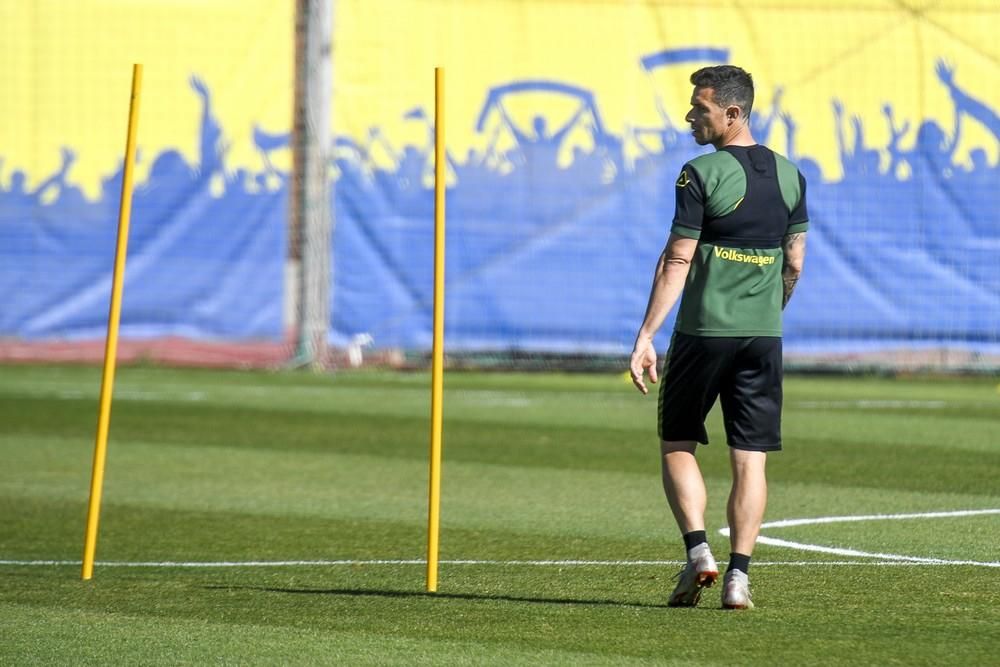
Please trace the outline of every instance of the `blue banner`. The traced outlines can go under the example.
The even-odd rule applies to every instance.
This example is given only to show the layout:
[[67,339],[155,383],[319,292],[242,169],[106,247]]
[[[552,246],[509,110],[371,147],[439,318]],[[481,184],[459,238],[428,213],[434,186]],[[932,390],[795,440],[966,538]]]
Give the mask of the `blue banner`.
[[[785,316],[786,350],[799,351],[951,346],[986,352],[1000,351],[1000,225],[996,219],[1000,125],[996,94],[996,61],[950,60],[946,50],[906,67],[905,81],[918,83],[928,106],[915,115],[906,90],[877,86],[889,74],[853,66],[850,83],[833,81],[819,57],[768,77],[765,54],[707,39],[667,45],[641,33],[649,48],[615,43],[628,59],[609,72],[588,54],[592,77],[525,49],[512,68],[538,75],[485,78],[485,64],[460,70],[449,121],[446,341],[450,351],[511,350],[563,353],[621,354],[630,350],[673,213],[673,183],[682,164],[701,152],[686,129],[687,75],[701,65],[736,61],[758,72],[753,134],[797,163],[807,179],[810,220],[805,272]],[[143,112],[149,114],[167,97],[186,111],[171,120],[188,134],[160,131],[154,116],[140,162],[125,283],[121,334],[127,338],[183,337],[201,340],[281,340],[288,334],[288,257],[289,127],[239,101],[233,81],[205,74],[162,85]],[[431,345],[433,241],[433,112],[426,93],[416,97],[386,84],[412,79],[404,61],[383,76],[372,53],[363,68],[341,54],[333,90],[336,138],[329,150],[334,220],[330,344],[343,347],[367,333],[378,347],[423,350]],[[0,152],[0,337],[30,340],[99,338],[105,333],[122,167],[101,168],[72,139],[31,162],[13,134]],[[342,24],[361,15],[363,3],[345,2],[336,34],[350,53],[366,53],[353,39],[384,46],[376,30],[347,35]],[[455,10],[507,17],[521,10],[508,7]],[[630,82],[627,100],[615,94],[616,76]],[[258,25],[276,6],[255,1]],[[464,36],[451,33],[444,51],[462,48]],[[81,161],[89,184],[70,176]],[[422,4],[400,4],[416,17]],[[836,37],[848,41],[858,27]]]

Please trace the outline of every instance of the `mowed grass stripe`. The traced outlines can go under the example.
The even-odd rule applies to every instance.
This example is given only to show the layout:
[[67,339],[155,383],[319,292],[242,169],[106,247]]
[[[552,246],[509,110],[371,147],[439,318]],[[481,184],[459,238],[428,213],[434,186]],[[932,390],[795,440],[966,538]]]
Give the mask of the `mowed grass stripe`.
[[[975,568],[878,569],[880,582],[895,593],[891,597],[873,596],[871,579],[867,572],[817,566],[812,569],[784,569],[779,577],[761,574],[756,587],[759,608],[751,614],[724,613],[718,609],[718,590],[709,590],[702,608],[678,612],[663,608],[664,589],[670,582],[633,571],[610,579],[604,571],[560,573],[535,570],[491,572],[489,568],[461,568],[451,572],[440,595],[428,596],[403,568],[371,568],[353,572],[312,570],[291,578],[281,573],[255,571],[250,579],[238,572],[159,572],[154,576],[135,571],[114,570],[85,588],[77,582],[53,582],[47,594],[61,597],[59,607],[47,607],[43,591],[3,610],[20,625],[65,626],[65,615],[79,608],[94,616],[98,631],[121,637],[118,654],[157,655],[162,646],[183,641],[170,626],[186,626],[185,619],[202,624],[201,639],[219,650],[218,657],[255,656],[256,639],[239,628],[260,626],[264,648],[284,628],[295,638],[302,630],[327,633],[316,641],[333,647],[343,643],[348,651],[364,650],[379,663],[382,638],[432,642],[416,660],[429,660],[437,645],[461,641],[470,654],[459,663],[472,662],[499,646],[542,656],[550,652],[568,652],[571,660],[594,653],[594,662],[668,658],[703,664],[723,664],[732,658],[732,643],[739,643],[744,664],[889,664],[906,655],[908,664],[942,664],[957,660],[982,665],[991,655],[985,639],[997,617],[987,590],[980,588],[961,595],[945,584],[955,576],[982,586],[986,581]],[[95,646],[97,637],[63,629],[54,631],[59,646]],[[147,619],[147,627],[168,626],[160,634],[147,630],[132,634],[135,619]],[[229,625],[246,642],[239,647],[220,637]],[[691,642],[689,637],[705,633],[726,638],[724,642]],[[933,618],[915,632],[915,619]],[[51,652],[52,638],[39,637]]]
[[[168,522],[171,511],[247,514],[279,522],[306,519],[391,521],[414,527],[423,525],[426,515],[426,462],[365,455],[208,447],[176,447],[161,443],[132,442],[119,446],[107,473],[104,498],[108,507],[144,508],[163,513]],[[637,548],[624,550],[638,558],[663,558],[645,545],[661,545],[673,533],[654,469],[643,474],[547,469],[491,464],[449,462],[445,467],[442,512],[446,550],[457,558],[476,557],[496,558],[495,549],[469,553],[460,541],[448,541],[454,530],[464,529],[480,535],[491,533],[534,535],[538,549],[516,555],[529,558],[582,558],[594,554],[613,560],[626,542],[634,542]],[[0,476],[0,489],[11,498],[30,499],[76,501],[83,507],[89,478],[89,452],[72,441],[38,439],[32,446],[8,453],[15,470],[38,472]],[[829,510],[827,497],[847,494],[859,514],[927,506],[931,509],[983,507],[992,500],[988,495],[903,493],[879,488],[822,486],[826,493],[805,485],[787,485],[780,473],[772,484],[770,518],[824,516]],[[728,476],[709,476],[706,481],[714,501],[709,508],[709,527],[725,526],[724,499],[728,491]],[[578,546],[582,538],[594,543],[585,553],[551,548],[555,544]],[[375,558],[395,557],[396,551],[363,550]],[[146,534],[159,529],[152,523],[131,534]],[[968,549],[967,541],[953,540],[954,550]],[[938,537],[918,528],[914,531],[926,540]],[[339,551],[337,557],[353,557],[351,551]],[[318,557],[307,548],[301,558]],[[862,542],[849,545],[860,549],[869,548]],[[767,555],[782,559],[782,550]],[[613,540],[605,549],[600,541]],[[413,550],[398,557],[412,557]],[[956,559],[968,559],[956,551]],[[42,552],[35,557],[52,557]]]
[[[103,509],[98,554],[99,560],[144,561],[353,560],[422,559],[426,557],[426,521],[382,520],[365,516],[338,518],[291,515],[275,516],[233,511],[205,511],[166,509],[110,501]],[[543,559],[610,559],[657,560],[677,558],[675,546],[666,531],[651,530],[647,536],[618,539],[593,535],[571,536],[515,530],[447,525],[442,532],[442,557],[453,559],[511,560]],[[86,502],[79,502],[0,496],[0,506],[18,509],[1,524],[0,551],[7,560],[77,560],[81,558]]]
[[[118,367],[116,387],[155,392],[202,390],[228,392],[246,390],[273,394],[276,402],[296,389],[364,388],[369,387],[390,391],[397,389],[429,390],[429,373],[368,370],[339,370],[326,374],[205,369],[185,369],[151,366],[125,366]],[[895,399],[900,400],[940,400],[975,403],[996,400],[997,379],[993,377],[924,376],[911,374],[900,378],[848,375],[803,376],[790,374],[786,380],[802,400],[843,401]],[[633,391],[625,378],[623,365],[621,373],[539,373],[446,371],[448,387],[458,389],[484,389],[549,394],[555,391],[582,394],[607,391],[610,385]],[[90,390],[96,392],[100,387],[101,371],[99,366],[25,364],[4,366],[0,384],[0,389],[20,387]]]
[[[251,449],[237,450],[225,447],[173,447],[157,442],[130,442],[117,447],[106,469],[104,501],[189,510],[241,511],[274,516],[291,515],[337,517],[365,516],[370,518],[419,522],[426,519],[426,462],[370,455]],[[637,536],[660,516],[660,492],[655,476],[607,471],[579,471],[451,461],[447,466],[442,502],[447,508],[442,519],[450,524],[571,534]],[[90,471],[78,450],[76,456],[80,474],[75,481],[66,475],[0,476],[0,491],[34,497],[66,499],[79,498]],[[48,461],[58,458],[63,448],[59,441],[38,441],[18,458],[26,468],[43,469]],[[579,513],[582,507],[588,508],[584,518]],[[593,498],[603,498],[606,502],[594,503]]]
[[[154,438],[161,443],[195,447],[218,446],[277,450],[377,454],[390,457],[426,460],[429,417],[372,416],[260,409],[202,404],[125,402],[114,405],[110,443]],[[607,427],[553,427],[529,426],[507,420],[501,419],[486,421],[446,420],[446,454],[449,459],[488,462],[516,462],[521,465],[628,471],[658,465],[655,435],[644,437]],[[95,406],[87,401],[61,401],[59,420],[51,419],[52,402],[43,398],[7,400],[0,408],[7,436],[54,436],[92,439],[95,417]]]
[[[783,479],[779,470],[770,474],[767,514],[765,521],[831,516],[884,514],[991,509],[1000,508],[1000,497],[991,491],[980,490],[974,493],[909,491],[860,484],[853,487],[815,482],[807,482]],[[716,488],[708,481],[710,495],[724,493],[728,487],[728,480],[722,480]],[[719,498],[718,504],[724,505],[725,498]]]
[[[477,655],[476,664],[507,665],[541,661],[545,664],[589,664],[656,665],[664,663],[656,659],[614,658],[606,654],[535,648],[511,641],[504,642],[416,637],[390,637],[378,632],[287,626],[277,627],[255,623],[217,622],[205,619],[187,620],[161,616],[151,625],[149,615],[128,615],[116,612],[97,614],[81,610],[39,609],[0,604],[0,610],[8,616],[25,620],[12,635],[6,637],[0,656],[29,656],[35,664],[115,664],[125,655],[141,650],[151,664],[280,664],[316,665],[337,664],[399,664],[416,665],[467,664],[470,655]],[[68,661],[63,648],[68,645],[78,647],[72,661]]]
[[[426,392],[409,392],[420,396],[419,407],[400,409],[401,400],[394,398],[358,396],[352,391],[342,390],[352,396],[347,405],[338,398],[309,399],[296,402],[254,401],[227,402],[131,399],[118,397],[113,406],[113,427],[126,429],[126,436],[137,421],[147,423],[170,438],[171,431],[188,431],[188,424],[171,427],[169,417],[198,421],[211,412],[219,422],[218,436],[240,436],[242,422],[272,422],[277,430],[284,423],[300,425],[302,433],[285,432],[303,446],[312,445],[316,429],[334,419],[367,426],[374,420],[386,423],[388,435],[392,436],[392,424],[427,423]],[[876,445],[881,443],[926,444],[959,450],[991,452],[997,449],[995,434],[1000,418],[1000,399],[996,407],[910,410],[894,409],[799,408],[794,400],[785,401],[784,435],[790,446],[816,433],[836,433],[839,440]],[[467,405],[478,400],[457,391],[446,393],[446,423],[451,429],[484,425],[524,432],[541,428],[547,431],[594,431],[613,443],[655,440],[655,399],[628,394],[611,394],[589,397],[603,409],[594,409],[588,401],[578,402],[575,395],[566,393],[561,401],[553,397],[529,411],[520,404],[533,402],[519,393],[479,392],[490,396],[475,410]],[[52,434],[93,430],[97,397],[57,398],[29,393],[8,396],[0,407],[12,421],[5,430],[10,433],[31,432],[47,428]],[[710,419],[713,440],[722,441],[723,435],[718,413]],[[55,421],[50,419],[54,399],[65,418]]]
[[996,435],[1000,417],[1000,406],[977,411],[964,409],[951,412],[927,409],[918,411],[853,409],[797,409],[792,400],[783,411],[783,439],[791,446],[819,435],[827,439],[835,439],[842,442],[873,446],[924,446],[953,451],[955,455],[962,456],[966,452],[996,453],[1000,448]]
[[[285,374],[276,376],[276,387],[259,382],[272,376],[257,375],[241,384],[221,383],[215,377],[194,373],[184,384],[167,370],[158,382],[144,373],[124,368],[115,388],[116,404],[155,403],[196,404],[272,411],[285,409],[298,413],[346,414],[358,416],[391,416],[428,417],[429,377],[415,384],[415,376],[403,374],[407,382],[387,381],[386,375],[349,373],[326,376],[320,385],[314,379],[301,385],[288,385]],[[628,429],[631,421],[621,413],[655,410],[655,401],[647,400],[645,405],[619,378],[600,376],[584,377],[584,385],[594,387],[586,390],[570,379],[554,384],[541,376],[525,376],[525,381],[518,389],[503,382],[498,388],[478,375],[472,380],[448,378],[446,415],[475,419],[496,419],[497,414],[512,414],[525,423],[606,425],[610,421]],[[15,375],[0,379],[0,393],[49,401],[97,400],[99,386],[73,377],[30,383]],[[567,404],[588,404],[588,410],[572,414],[563,409]]]
[[[907,490],[975,492],[993,488],[993,471],[1000,469],[1000,446],[996,445],[996,423],[954,420],[900,420],[900,429],[878,425],[877,417],[845,415],[837,420],[824,416],[810,428],[808,419],[791,413],[785,423],[786,452],[772,457],[773,469],[782,471],[780,478],[855,486],[868,484]],[[114,408],[110,443],[153,438],[160,442],[191,447],[216,446],[294,451],[357,453],[425,461],[428,419],[386,416],[379,418],[363,416],[178,403],[123,402]],[[612,427],[524,425],[511,414],[500,412],[494,421],[447,419],[445,426],[445,461],[636,473],[645,474],[657,468],[655,435]],[[42,398],[16,398],[0,404],[0,416],[4,421],[4,437],[49,435],[90,440],[95,406],[88,401],[59,401],[59,419],[52,419],[52,403]],[[705,471],[712,475],[727,475],[728,461],[713,450],[725,450],[718,414],[710,422],[713,448],[700,456]],[[977,467],[967,466],[961,450],[953,452],[947,443],[963,443],[976,450]]]
[[[769,458],[769,477],[776,480],[823,484],[846,487],[935,493],[994,494],[996,470],[1000,470],[1000,449],[992,452],[979,452],[971,455],[946,449],[927,442],[916,444],[880,443],[849,443],[831,436],[804,438],[781,454]],[[976,461],[976,466],[969,466],[970,459]]]
[[[123,403],[144,402],[175,403],[197,403],[332,414],[426,416],[429,381],[425,374],[393,374],[362,372],[345,372],[324,376],[122,368],[116,383],[116,398]],[[452,418],[498,420],[497,414],[527,423],[616,426],[626,430],[647,431],[648,424],[635,418],[655,411],[655,397],[640,398],[629,383],[614,375],[549,375],[449,373],[445,389]],[[792,378],[786,382],[786,407],[793,412],[826,413],[832,420],[842,420],[846,411],[863,420],[868,416],[882,417],[925,418],[930,421],[951,416],[971,420],[1000,418],[1000,395],[991,379],[867,380],[860,384],[848,378]],[[0,394],[96,401],[100,378],[89,369],[37,369],[16,367],[0,376]],[[922,402],[942,403],[942,408],[932,409],[918,406]],[[887,407],[850,407],[860,401]],[[588,410],[576,409],[583,403]]]

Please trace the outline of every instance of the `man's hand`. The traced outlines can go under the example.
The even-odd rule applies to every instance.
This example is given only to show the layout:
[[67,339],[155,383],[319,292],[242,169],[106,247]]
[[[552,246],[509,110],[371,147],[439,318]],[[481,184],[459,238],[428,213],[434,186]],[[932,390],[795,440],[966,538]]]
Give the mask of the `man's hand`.
[[653,344],[652,339],[640,335],[635,344],[630,361],[630,371],[632,382],[643,395],[648,394],[648,389],[644,381],[644,373],[648,371],[650,382],[655,383],[659,380],[656,367],[657,357]]

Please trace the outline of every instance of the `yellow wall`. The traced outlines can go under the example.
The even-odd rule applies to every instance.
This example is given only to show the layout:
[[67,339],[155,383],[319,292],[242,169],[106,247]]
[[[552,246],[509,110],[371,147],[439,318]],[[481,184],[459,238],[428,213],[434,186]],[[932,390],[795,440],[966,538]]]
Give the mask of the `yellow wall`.
[[138,142],[143,157],[136,175],[141,178],[157,153],[169,146],[180,150],[190,162],[197,162],[200,101],[188,85],[191,74],[198,74],[210,87],[216,112],[231,143],[229,163],[255,165],[259,162],[249,137],[252,122],[287,129],[291,109],[293,3],[281,0],[145,0],[34,0],[27,2],[4,0],[0,5],[0,72],[7,118],[0,126],[0,154],[6,159],[0,181],[6,183],[13,168],[26,170],[32,183],[59,169],[61,146],[70,146],[78,155],[70,177],[91,195],[99,193],[99,177],[114,172],[124,153],[132,63],[145,64]]
[[[674,121],[681,125],[689,94],[688,67],[667,68],[647,76],[639,66],[639,57],[668,47],[709,46],[730,48],[731,61],[753,72],[758,89],[758,108],[765,110],[777,85],[785,87],[784,105],[800,128],[799,151],[817,157],[829,177],[839,174],[830,101],[836,97],[865,122],[869,146],[884,147],[888,138],[881,105],[891,101],[899,119],[911,121],[910,141],[921,119],[935,119],[949,134],[954,121],[951,102],[935,75],[935,63],[942,57],[955,66],[957,82],[995,109],[1000,109],[1000,46],[993,32],[1000,23],[1000,9],[993,0],[939,2],[856,0],[846,9],[838,2],[764,0],[677,2],[646,0],[335,0],[334,131],[363,139],[370,128],[378,125],[396,144],[424,142],[426,127],[402,115],[413,107],[433,108],[433,66],[447,67],[448,140],[455,156],[487,141],[473,129],[489,87],[518,79],[552,79],[593,89],[607,128],[620,136],[628,125],[657,125],[655,95],[661,95]],[[291,104],[294,0],[6,0],[0,3],[0,70],[6,119],[0,126],[1,183],[8,183],[12,169],[24,169],[33,183],[58,169],[60,146],[69,146],[79,155],[70,177],[92,195],[99,191],[99,178],[114,170],[123,152],[131,63],[142,62],[146,69],[138,140],[143,154],[139,179],[159,151],[173,146],[195,163],[201,106],[188,81],[196,73],[208,84],[228,145],[227,166],[262,167],[250,136],[254,123],[273,131],[288,130]],[[969,147],[985,147],[996,160],[997,140],[974,122],[966,123],[958,160],[965,160]],[[538,98],[514,114],[561,113],[558,100]],[[783,132],[778,129],[773,147],[783,151]]]

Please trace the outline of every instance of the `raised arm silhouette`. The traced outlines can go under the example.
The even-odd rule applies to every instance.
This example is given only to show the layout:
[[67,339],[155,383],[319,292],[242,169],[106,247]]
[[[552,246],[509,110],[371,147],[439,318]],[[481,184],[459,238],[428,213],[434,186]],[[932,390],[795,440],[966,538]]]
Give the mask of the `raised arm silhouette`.
[[974,98],[960,88],[955,82],[954,78],[955,68],[942,60],[938,60],[936,72],[940,81],[947,88],[955,106],[956,113],[964,113],[977,120],[989,129],[998,140],[1000,140],[1000,116],[992,109],[983,102]]
[[200,96],[202,103],[202,118],[200,132],[200,155],[199,178],[207,181],[214,173],[223,171],[223,158],[228,149],[228,144],[222,143],[222,128],[214,116],[211,105],[211,93],[203,80],[196,75],[192,75],[190,79],[191,88]]

